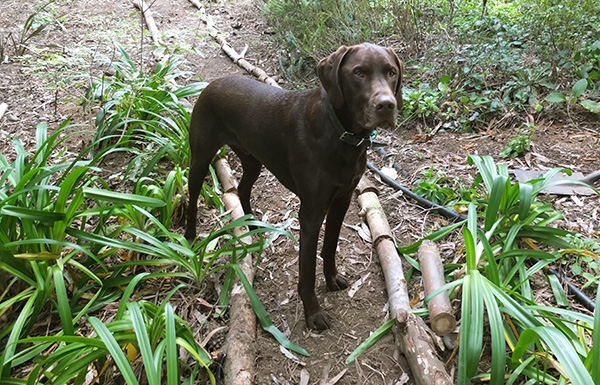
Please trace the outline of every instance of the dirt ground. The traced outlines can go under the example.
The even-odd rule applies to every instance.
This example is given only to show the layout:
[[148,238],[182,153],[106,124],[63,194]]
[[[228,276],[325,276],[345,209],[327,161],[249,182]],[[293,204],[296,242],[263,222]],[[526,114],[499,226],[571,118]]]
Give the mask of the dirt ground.
[[[312,356],[293,359],[284,356],[274,338],[261,330],[257,331],[255,384],[333,384],[332,379],[344,372],[336,384],[375,384],[398,385],[411,383],[404,360],[394,350],[393,336],[389,335],[349,366],[344,363],[348,355],[378,327],[388,320],[387,297],[382,273],[359,213],[358,204],[354,201],[345,220],[339,244],[338,266],[351,283],[360,282],[353,291],[327,292],[321,272],[317,278],[317,295],[331,319],[331,329],[319,334],[306,330],[301,303],[296,292],[298,248],[291,239],[280,237],[262,256],[253,285],[272,320],[290,339],[310,352]],[[129,1],[58,1],[50,8],[57,19],[29,42],[30,48],[22,58],[12,58],[0,65],[0,101],[9,104],[8,112],[0,122],[0,151],[10,158],[11,138],[18,137],[27,147],[35,146],[35,125],[45,121],[54,129],[69,116],[85,130],[93,129],[94,110],[85,111],[80,104],[88,82],[84,79],[68,79],[79,67],[97,76],[105,69],[98,58],[113,55],[115,43],[121,44],[134,56],[139,57],[140,43],[151,44],[147,33],[141,41],[139,14]],[[412,123],[379,134],[388,144],[386,158],[371,152],[368,160],[380,167],[390,167],[396,161],[403,169],[396,181],[409,188],[431,165],[451,178],[458,177],[465,186],[470,185],[477,171],[466,162],[468,154],[492,155],[500,162],[499,153],[515,135],[527,116],[511,115],[486,131],[473,134],[440,133],[424,141],[417,124]],[[600,169],[600,136],[597,116],[579,114],[576,121],[555,119],[551,110],[537,117],[532,151],[525,157],[506,161],[511,169],[520,168],[542,170],[560,166],[587,174]],[[208,82],[221,76],[245,73],[227,58],[207,34],[194,6],[187,0],[155,0],[150,8],[168,46],[180,46],[190,64],[186,67]],[[204,3],[206,11],[234,48],[240,52],[248,44],[246,59],[280,81],[283,88],[294,89],[281,70],[279,44],[266,20],[254,2],[239,1]],[[445,219],[419,206],[378,181],[370,172],[369,177],[380,189],[380,199],[399,245],[409,244],[446,224]],[[298,199],[265,171],[253,189],[253,202],[258,219],[274,224],[284,223],[292,218],[291,230],[298,238]],[[600,230],[598,197],[547,197],[566,215],[560,226],[588,235]],[[19,30],[37,2],[4,0],[0,17],[0,38]],[[181,315],[203,340],[207,331],[215,328],[206,317],[192,317],[194,309],[205,313],[206,309],[186,299],[178,306],[186,313]],[[455,262],[459,257],[460,242],[457,234],[438,244],[445,262]],[[92,134],[82,134],[69,141],[67,151],[74,154],[91,142]],[[415,308],[422,306],[421,278],[416,274],[409,282]],[[219,350],[222,332],[209,343],[209,349]],[[118,172],[124,165],[117,163],[106,165],[105,172]],[[235,158],[229,156],[237,178],[242,174]],[[145,69],[152,66],[151,54],[143,56]],[[450,374],[456,370],[455,358],[446,365]],[[438,352],[444,361],[450,358],[452,351]],[[406,79],[414,78],[408,67]],[[9,42],[6,51],[13,55]],[[57,55],[67,59],[58,62]]]

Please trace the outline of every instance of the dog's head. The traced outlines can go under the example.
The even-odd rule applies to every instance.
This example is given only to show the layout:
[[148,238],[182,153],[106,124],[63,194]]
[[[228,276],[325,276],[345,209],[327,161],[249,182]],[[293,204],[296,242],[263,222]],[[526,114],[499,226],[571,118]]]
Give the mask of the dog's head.
[[394,128],[398,110],[402,108],[402,93],[401,86],[403,67],[402,63],[392,49],[368,43],[353,46],[343,46],[333,53],[319,62],[317,66],[317,73],[332,105],[337,109],[347,108],[353,114],[354,121],[363,129],[372,130],[377,127]]

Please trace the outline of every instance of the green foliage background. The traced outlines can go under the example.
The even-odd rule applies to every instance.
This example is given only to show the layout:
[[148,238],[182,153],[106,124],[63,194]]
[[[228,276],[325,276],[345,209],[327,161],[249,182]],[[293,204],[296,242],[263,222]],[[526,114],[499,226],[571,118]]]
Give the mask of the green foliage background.
[[[508,111],[539,112],[553,103],[569,102],[567,108],[575,106],[596,113],[600,112],[600,3],[594,0],[540,1],[525,0],[511,1],[488,1],[484,9],[481,1],[410,0],[402,1],[323,0],[315,1],[270,0],[264,3],[264,11],[278,32],[278,36],[286,53],[282,62],[289,74],[299,79],[314,79],[314,63],[344,44],[348,45],[368,41],[394,47],[406,64],[404,95],[406,102],[404,113],[405,119],[420,118],[427,122],[442,121],[445,129],[457,131],[474,131],[497,115]],[[570,90],[578,80],[584,80],[579,89]],[[546,98],[553,91],[558,92],[561,96]]]

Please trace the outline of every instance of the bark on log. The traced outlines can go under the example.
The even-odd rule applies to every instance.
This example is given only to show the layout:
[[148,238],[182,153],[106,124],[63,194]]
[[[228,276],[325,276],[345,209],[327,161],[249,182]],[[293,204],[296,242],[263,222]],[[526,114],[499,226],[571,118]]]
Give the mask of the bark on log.
[[[227,355],[224,364],[224,371],[225,383],[229,385],[251,385],[255,374],[254,362],[256,354],[255,348],[256,338],[256,318],[249,299],[241,283],[237,281],[232,289],[230,296],[230,314],[229,329],[223,349]],[[232,187],[224,193],[223,200],[226,207],[234,218],[238,218],[244,215],[236,189]],[[224,178],[232,183],[233,179],[230,174],[230,168],[226,160],[222,158],[214,164],[220,179],[223,185]],[[251,285],[254,278],[254,270],[251,254],[238,263]],[[249,230],[245,228],[234,228],[234,234],[239,237]],[[252,242],[250,237],[245,237],[241,240],[248,244]]]
[[420,385],[453,385],[453,380],[446,371],[444,364],[437,357],[431,331],[419,316],[403,311],[397,318],[397,322],[393,329],[396,340],[399,350],[403,353],[407,360],[416,383]]
[[222,186],[224,193],[233,192],[237,191],[237,181],[233,178],[230,166],[229,165],[225,158],[221,158],[215,161],[215,170]]
[[452,385],[452,378],[446,373],[444,365],[437,357],[435,350],[435,344],[432,338],[432,333],[421,318],[407,312],[410,307],[408,294],[401,261],[393,241],[393,237],[383,210],[376,194],[364,175],[358,186],[359,195],[358,200],[361,210],[361,214],[365,216],[372,234],[372,238],[385,277],[391,316],[397,320],[393,330],[398,348],[405,356],[410,367],[414,381],[420,385]]
[[134,6],[136,6],[141,12],[144,18],[146,25],[152,36],[153,41],[156,46],[165,46],[161,39],[160,34],[153,17],[150,7],[146,4],[144,0],[131,0]]
[[[443,268],[438,249],[435,243],[429,240],[423,241],[418,250],[418,254],[424,283],[425,295],[427,296],[441,287],[445,284]],[[428,304],[430,319],[430,323],[433,331],[439,335],[445,335],[451,333],[456,328],[456,321],[449,298],[448,291],[444,291],[431,299]]]

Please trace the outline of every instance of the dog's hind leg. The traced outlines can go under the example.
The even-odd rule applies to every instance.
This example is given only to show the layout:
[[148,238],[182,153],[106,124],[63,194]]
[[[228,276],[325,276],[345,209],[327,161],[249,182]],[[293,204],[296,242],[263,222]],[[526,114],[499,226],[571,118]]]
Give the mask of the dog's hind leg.
[[210,164],[218,150],[223,146],[223,142],[214,138],[211,140],[210,136],[203,135],[199,132],[201,123],[203,131],[210,130],[208,121],[197,123],[202,120],[193,116],[190,128],[190,165],[188,177],[189,200],[188,201],[187,221],[185,234],[185,238],[191,243],[196,236],[197,203],[205,178],[208,173]]

